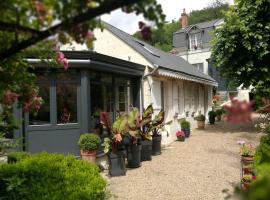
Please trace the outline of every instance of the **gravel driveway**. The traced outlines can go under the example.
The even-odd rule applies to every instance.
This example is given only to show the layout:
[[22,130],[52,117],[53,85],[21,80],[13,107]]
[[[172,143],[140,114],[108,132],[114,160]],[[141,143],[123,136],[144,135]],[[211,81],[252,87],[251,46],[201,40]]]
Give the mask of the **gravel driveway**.
[[236,140],[243,139],[252,143],[257,144],[261,134],[258,134],[254,127],[254,122],[252,123],[240,126],[232,125],[225,122],[219,122],[215,125],[208,125],[204,131],[198,130],[193,130],[191,137],[184,142],[174,142],[163,150],[160,156],[152,157],[152,161],[143,162],[141,167],[136,169],[129,169],[126,176],[109,178],[109,188],[112,193],[112,199],[145,200],[218,200],[224,199],[223,189],[227,189],[232,190],[232,184],[238,183],[240,179],[240,166],[239,147],[236,143]]

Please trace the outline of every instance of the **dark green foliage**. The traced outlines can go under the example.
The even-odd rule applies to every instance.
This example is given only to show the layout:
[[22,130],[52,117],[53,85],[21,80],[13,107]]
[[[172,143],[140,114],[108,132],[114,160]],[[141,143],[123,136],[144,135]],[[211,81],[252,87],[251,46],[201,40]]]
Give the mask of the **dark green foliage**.
[[190,128],[190,122],[189,122],[185,120],[184,119],[181,123],[180,121],[181,127],[182,129],[186,129]]
[[220,116],[225,112],[221,109],[217,109],[216,111],[216,115]]
[[79,147],[81,150],[90,151],[94,151],[98,149],[99,145],[101,142],[101,141],[98,135],[94,134],[87,134],[89,133],[81,135],[79,140],[78,143]]
[[29,157],[30,155],[26,152],[11,152],[13,153],[9,153],[7,157],[8,163],[15,163]]
[[208,114],[209,118],[215,118],[217,115],[215,111],[209,111]]
[[[264,134],[265,133],[269,135],[270,135],[270,124],[268,124],[264,130]],[[269,144],[270,144],[270,143],[269,142]]]
[[262,136],[260,143],[261,144],[257,147],[255,155],[255,159],[258,166],[259,165],[266,162],[267,164],[268,162],[270,166],[270,135],[264,135],[266,136]]
[[255,89],[256,93],[266,97],[270,97],[270,87],[269,89],[270,81],[270,33],[269,35],[270,27],[270,0],[236,0],[234,5],[226,15],[224,19],[224,23],[221,28],[216,29],[215,33],[216,37],[213,42],[212,55],[212,59],[215,64],[221,73],[222,76],[230,80],[232,80],[239,85],[243,84],[244,87],[249,87],[251,84]]
[[202,114],[197,115],[199,116],[194,117],[195,120],[200,121],[205,121],[205,116]]
[[68,200],[97,200],[105,198],[105,193],[106,181],[100,176],[98,168],[96,166],[83,161],[76,160],[74,157],[70,156],[65,157],[64,155],[43,153],[37,155],[31,156],[13,164],[6,164],[0,165],[0,194],[1,200],[61,200],[59,199]]

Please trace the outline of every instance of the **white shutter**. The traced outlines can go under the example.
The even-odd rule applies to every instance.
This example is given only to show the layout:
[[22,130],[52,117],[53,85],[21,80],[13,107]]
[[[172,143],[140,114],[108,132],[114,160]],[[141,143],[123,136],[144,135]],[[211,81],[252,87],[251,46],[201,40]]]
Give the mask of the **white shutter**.
[[153,81],[152,86],[152,88],[151,93],[153,106],[154,110],[161,110],[162,106],[161,103],[162,105],[161,96],[162,96],[161,93],[161,82],[159,81]]

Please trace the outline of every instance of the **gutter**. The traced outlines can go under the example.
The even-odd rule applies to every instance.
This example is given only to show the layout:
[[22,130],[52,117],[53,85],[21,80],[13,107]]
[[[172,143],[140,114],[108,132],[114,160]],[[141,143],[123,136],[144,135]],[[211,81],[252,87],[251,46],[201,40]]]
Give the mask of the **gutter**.
[[[68,59],[68,62],[74,64],[90,64],[91,62],[91,60],[89,59],[83,59],[85,60],[79,59]],[[24,59],[28,62],[32,64],[42,64],[42,60],[40,59],[33,58],[35,59],[29,58],[31,59]],[[54,61],[54,59],[46,59],[43,61],[48,62]]]

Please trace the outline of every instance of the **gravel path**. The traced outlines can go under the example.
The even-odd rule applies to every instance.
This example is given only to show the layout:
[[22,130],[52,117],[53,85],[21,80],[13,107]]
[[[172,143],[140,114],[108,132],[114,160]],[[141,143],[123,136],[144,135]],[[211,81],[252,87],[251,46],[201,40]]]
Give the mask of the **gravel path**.
[[239,182],[240,177],[239,146],[235,143],[239,139],[243,139],[252,143],[257,144],[261,134],[258,134],[254,127],[254,122],[243,126],[237,126],[229,124],[225,122],[219,122],[213,126],[207,126],[205,131],[197,130],[192,130],[192,136],[183,143],[175,141],[161,152],[163,153],[159,156],[152,157],[152,161],[143,162],[140,168],[127,170],[127,176],[109,178],[109,188],[112,193],[112,199],[145,200],[219,200],[224,199],[223,189],[227,189],[232,190],[232,184]]

